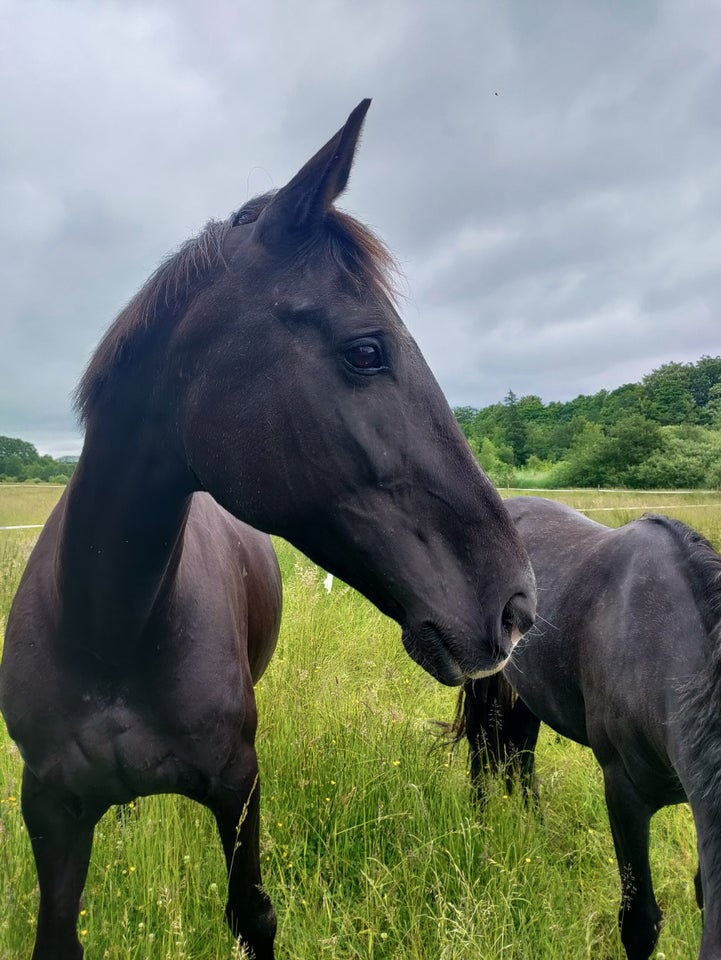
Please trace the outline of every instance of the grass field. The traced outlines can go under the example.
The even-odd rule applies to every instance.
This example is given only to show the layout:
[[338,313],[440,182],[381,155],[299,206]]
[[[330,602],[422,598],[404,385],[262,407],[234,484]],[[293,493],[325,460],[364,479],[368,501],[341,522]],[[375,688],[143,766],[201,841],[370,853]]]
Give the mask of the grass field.
[[[616,930],[619,884],[602,794],[601,777],[590,753],[544,729],[538,751],[543,816],[530,812],[496,784],[481,822],[469,806],[465,750],[433,749],[432,718],[450,719],[457,694],[436,684],[404,654],[397,627],[338,581],[329,595],[322,586],[323,574],[287,544],[278,542],[285,587],[285,614],[279,649],[257,692],[260,716],[258,744],[263,781],[262,855],[265,881],[279,914],[278,957],[293,960],[328,957],[382,960],[547,960],[621,960],[624,956]],[[113,811],[99,824],[80,926],[89,959],[215,960],[242,956],[223,924],[224,868],[211,821],[202,808],[178,798],[144,798],[120,815]],[[30,955],[37,902],[35,875],[18,805],[20,758],[4,731],[0,735],[0,889],[5,907],[0,916],[0,960],[17,960]],[[657,896],[666,916],[657,956],[683,960],[697,956],[702,922],[694,903],[695,833],[687,807],[665,809],[654,819],[652,857]],[[721,547],[721,499],[718,494],[558,491],[545,493],[587,511],[594,518],[615,526],[650,509],[676,516],[694,525]],[[0,525],[42,522],[61,492],[58,488],[0,486]],[[38,531],[0,531],[0,631],[24,563]]]

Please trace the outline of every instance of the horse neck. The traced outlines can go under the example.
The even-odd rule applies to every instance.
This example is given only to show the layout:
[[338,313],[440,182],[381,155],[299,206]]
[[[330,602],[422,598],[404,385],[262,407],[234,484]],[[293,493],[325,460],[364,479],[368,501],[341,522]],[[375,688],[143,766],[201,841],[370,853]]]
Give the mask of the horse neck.
[[182,539],[193,487],[181,461],[159,443],[143,439],[145,431],[126,426],[124,433],[89,427],[83,453],[67,493],[56,558],[63,635],[67,643],[111,666],[123,660],[141,641],[151,618],[158,615],[174,581],[180,559]]

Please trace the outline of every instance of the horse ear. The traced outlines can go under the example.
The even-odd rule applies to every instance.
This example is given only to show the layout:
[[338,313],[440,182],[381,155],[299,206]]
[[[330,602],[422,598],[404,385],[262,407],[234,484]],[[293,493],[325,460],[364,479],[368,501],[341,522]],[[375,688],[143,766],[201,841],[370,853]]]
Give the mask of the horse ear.
[[257,226],[261,239],[267,242],[284,234],[312,229],[322,218],[347,185],[364,118],[371,103],[371,99],[364,99],[351,113],[343,127],[329,140],[273,198],[259,218]]

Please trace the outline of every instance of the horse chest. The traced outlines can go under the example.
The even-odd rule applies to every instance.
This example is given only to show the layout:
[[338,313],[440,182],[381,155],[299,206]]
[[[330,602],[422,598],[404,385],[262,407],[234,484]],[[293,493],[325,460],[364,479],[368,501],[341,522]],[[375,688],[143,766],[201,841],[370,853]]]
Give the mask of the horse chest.
[[204,785],[220,775],[228,762],[243,727],[246,713],[240,697],[233,703],[215,704],[179,715],[173,710],[161,709],[172,705],[160,693],[153,701],[140,704],[121,695],[109,697],[85,690],[72,706],[54,714],[46,730],[27,743],[19,742],[23,757],[39,779],[75,796],[89,798],[100,796],[109,804],[126,802],[136,796],[169,792],[203,793]]

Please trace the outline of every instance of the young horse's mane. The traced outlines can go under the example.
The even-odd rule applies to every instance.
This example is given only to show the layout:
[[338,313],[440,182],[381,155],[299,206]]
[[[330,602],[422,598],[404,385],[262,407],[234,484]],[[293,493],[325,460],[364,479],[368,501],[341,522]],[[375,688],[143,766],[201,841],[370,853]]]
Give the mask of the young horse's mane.
[[650,515],[642,519],[662,524],[673,536],[689,562],[692,587],[708,630],[710,645],[706,667],[695,675],[680,681],[681,705],[680,718],[684,725],[689,754],[692,759],[691,782],[683,785],[687,792],[702,795],[718,796],[721,788],[721,556],[706,538],[680,521],[666,517]]
[[[211,280],[217,267],[227,267],[223,255],[223,247],[230,231],[236,226],[255,222],[275,194],[268,193],[249,200],[242,208],[223,221],[210,220],[199,235],[187,241],[160,265],[110,326],[87,366],[75,393],[75,406],[82,422],[86,424],[97,404],[124,366],[153,338],[168,330],[195,293]],[[313,239],[312,249],[324,248],[327,256],[356,287],[372,286],[393,300],[395,296],[396,263],[382,241],[368,228],[344,212],[334,208],[326,213],[322,228]],[[307,255],[309,246],[299,248],[298,256]]]
[[709,632],[717,643],[721,643],[721,556],[710,542],[696,530],[679,520],[661,515],[648,514],[641,519],[661,525],[671,534],[682,552],[689,561],[691,578],[696,598],[705,615],[704,620],[709,626]]

